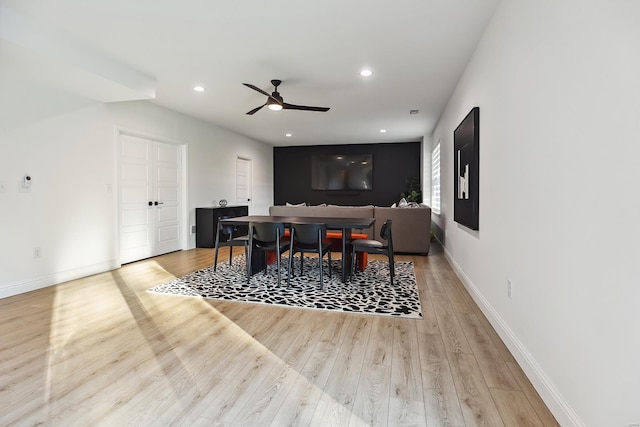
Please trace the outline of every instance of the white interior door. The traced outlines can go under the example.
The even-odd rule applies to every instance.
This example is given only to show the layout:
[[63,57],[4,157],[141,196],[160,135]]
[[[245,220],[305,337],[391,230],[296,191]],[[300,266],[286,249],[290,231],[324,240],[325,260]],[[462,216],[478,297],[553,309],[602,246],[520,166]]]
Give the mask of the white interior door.
[[155,142],[152,151],[154,158],[153,172],[155,176],[152,182],[155,194],[154,201],[154,228],[155,246],[154,255],[163,254],[181,249],[180,234],[181,225],[180,218],[181,211],[180,200],[180,185],[181,168],[180,147],[176,145]]
[[120,150],[119,208],[120,222],[120,262],[126,263],[181,249],[182,212],[181,201],[181,146],[163,143],[144,138],[121,134],[119,138]]
[[236,203],[239,205],[248,205],[249,209],[249,214],[251,214],[252,174],[252,160],[250,159],[238,157],[236,163]]

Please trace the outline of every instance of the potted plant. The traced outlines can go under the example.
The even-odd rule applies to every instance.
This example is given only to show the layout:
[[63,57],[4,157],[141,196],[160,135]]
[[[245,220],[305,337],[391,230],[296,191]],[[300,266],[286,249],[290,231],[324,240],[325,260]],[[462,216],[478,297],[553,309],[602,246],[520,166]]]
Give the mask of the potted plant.
[[412,202],[419,203],[422,201],[419,181],[417,177],[406,178],[405,181],[407,184],[407,191],[400,194],[402,199],[403,198],[408,202]]

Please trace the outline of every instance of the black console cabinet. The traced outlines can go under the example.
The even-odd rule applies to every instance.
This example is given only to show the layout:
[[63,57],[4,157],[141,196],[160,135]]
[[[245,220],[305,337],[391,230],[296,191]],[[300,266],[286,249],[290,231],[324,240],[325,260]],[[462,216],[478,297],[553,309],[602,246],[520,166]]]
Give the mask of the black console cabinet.
[[[225,207],[216,207],[196,208],[196,247],[201,248],[213,248],[215,245],[216,232],[218,225],[218,219],[224,217],[228,218],[248,215],[248,206],[229,206]],[[226,238],[222,234],[221,239]],[[241,234],[243,230],[239,230]]]

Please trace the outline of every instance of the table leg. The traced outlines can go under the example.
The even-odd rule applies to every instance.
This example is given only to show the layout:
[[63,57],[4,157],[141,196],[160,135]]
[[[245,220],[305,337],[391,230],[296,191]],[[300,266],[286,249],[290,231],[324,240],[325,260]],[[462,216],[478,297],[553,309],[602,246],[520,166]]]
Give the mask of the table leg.
[[351,228],[343,230],[342,235],[342,261],[341,265],[342,267],[342,271],[341,278],[343,283],[346,282],[351,270],[351,253],[350,246],[346,243],[350,243],[351,239]]

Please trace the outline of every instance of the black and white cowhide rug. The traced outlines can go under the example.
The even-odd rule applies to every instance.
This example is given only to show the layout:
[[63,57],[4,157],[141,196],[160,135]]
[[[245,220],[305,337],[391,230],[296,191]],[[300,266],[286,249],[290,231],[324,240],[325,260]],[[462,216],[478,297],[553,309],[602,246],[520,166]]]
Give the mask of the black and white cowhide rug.
[[293,307],[411,318],[422,318],[420,301],[412,262],[395,262],[394,286],[389,285],[388,261],[370,260],[364,272],[359,272],[348,282],[343,284],[340,279],[340,260],[332,260],[332,278],[328,278],[327,262],[325,258],[324,289],[320,289],[318,259],[305,257],[303,274],[300,275],[300,257],[295,257],[293,263],[294,275],[291,279],[291,285],[287,286],[287,257],[283,257],[281,285],[277,286],[277,276],[275,264],[270,265],[266,274],[262,272],[255,274],[247,285],[245,258],[243,254],[234,258],[231,266],[227,260],[219,263],[216,273],[211,266],[151,289],[150,292],[187,296]]

